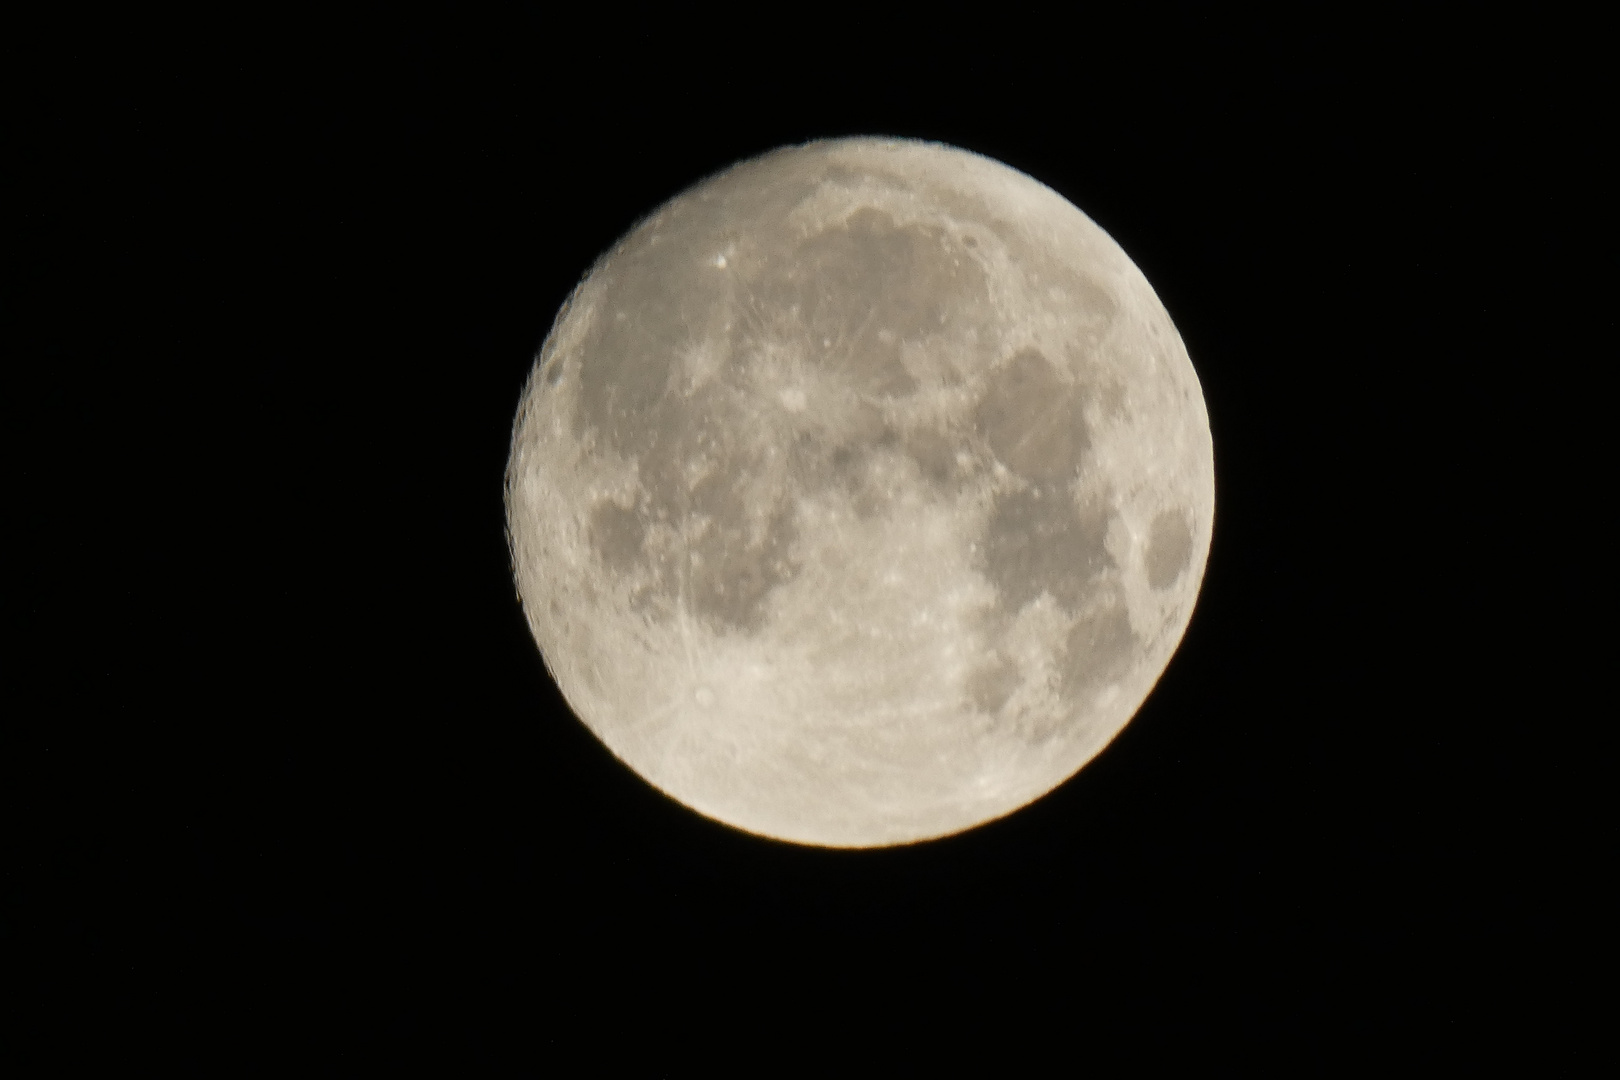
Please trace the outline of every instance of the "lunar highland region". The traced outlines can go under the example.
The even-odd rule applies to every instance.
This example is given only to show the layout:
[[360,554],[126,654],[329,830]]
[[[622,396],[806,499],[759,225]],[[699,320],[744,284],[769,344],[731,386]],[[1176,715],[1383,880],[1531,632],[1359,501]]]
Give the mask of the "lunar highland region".
[[556,318],[517,412],[507,476],[508,528],[519,597],[546,664],[576,715],[630,768],[687,807],[748,832],[810,845],[871,848],[948,835],[1012,812],[1068,779],[1124,728],[1164,669],[1189,623],[1209,548],[1214,506],[1212,448],[1202,393],[1182,340],[1148,282],[1115,242],[1057,192],[993,160],[946,146],[901,140],[841,139],[787,148],[735,166],[681,194],[637,225],[597,263]]

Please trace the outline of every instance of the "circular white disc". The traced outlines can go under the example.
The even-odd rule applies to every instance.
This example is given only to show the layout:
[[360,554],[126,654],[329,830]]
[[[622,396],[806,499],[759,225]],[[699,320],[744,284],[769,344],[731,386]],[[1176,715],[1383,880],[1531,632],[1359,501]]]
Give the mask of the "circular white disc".
[[952,834],[1022,807],[1074,774],[1125,726],[1163,670],[1189,622],[1210,541],[1214,499],[1211,436],[1198,380],[1171,320],[1137,267],[1099,227],[1048,187],[990,159],[934,143],[850,138],[778,150],[702,182],[643,221],[600,260],[559,315],[521,401],[508,465],[508,523],[519,595],[546,662],[575,713],[624,763],[684,805],[747,831],[804,843],[859,848]]

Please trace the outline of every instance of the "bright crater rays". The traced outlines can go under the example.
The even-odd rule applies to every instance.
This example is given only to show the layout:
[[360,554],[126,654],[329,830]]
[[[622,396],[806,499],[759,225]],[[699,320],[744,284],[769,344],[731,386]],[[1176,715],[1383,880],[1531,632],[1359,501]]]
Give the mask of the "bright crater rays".
[[556,319],[519,408],[508,471],[508,523],[519,594],[539,648],[573,710],[616,755],[647,780],[692,809],[754,833],[810,844],[865,848],[947,835],[1016,810],[1072,776],[1130,721],[1184,634],[1202,578],[1214,510],[1209,427],[1197,378],[1173,324],[1143,276],[1109,236],[1055,192],[998,162],[937,144],[853,138],[780,150],[712,177],[657,210],[600,260]]

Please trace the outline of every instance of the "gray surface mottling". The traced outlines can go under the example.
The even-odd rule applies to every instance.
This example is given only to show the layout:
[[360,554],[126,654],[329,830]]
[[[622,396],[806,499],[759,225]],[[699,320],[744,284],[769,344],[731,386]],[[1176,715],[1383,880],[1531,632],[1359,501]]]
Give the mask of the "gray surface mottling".
[[843,140],[780,151],[713,177],[646,218],[594,267],[548,337],[515,427],[507,506],[519,589],[542,652],[579,716],[636,770],[681,801],[745,829],[804,842],[860,847],[941,835],[1011,811],[1075,772],[1130,718],[1179,641],[1197,592],[1213,509],[1209,436],[1195,377],[1169,319],[1133,265],[1097,227],[1054,193],[1006,167],[947,147],[894,141]]

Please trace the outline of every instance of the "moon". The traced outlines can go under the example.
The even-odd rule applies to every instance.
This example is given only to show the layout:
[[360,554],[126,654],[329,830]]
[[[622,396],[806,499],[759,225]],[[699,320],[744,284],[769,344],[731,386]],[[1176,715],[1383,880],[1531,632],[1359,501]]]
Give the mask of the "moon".
[[1014,812],[1070,778],[1114,738],[1144,701],[1185,633],[1202,580],[1214,512],[1213,451],[1202,391],[1182,340],[1144,275],[1103,230],[1051,188],[994,160],[954,147],[908,140],[846,138],[784,148],[736,165],[686,190],[638,224],[596,263],[558,315],[520,400],[505,481],[508,535],[519,598],[546,665],[577,717],[628,767],[688,808],[755,835],[826,847],[878,847],[943,837]]

